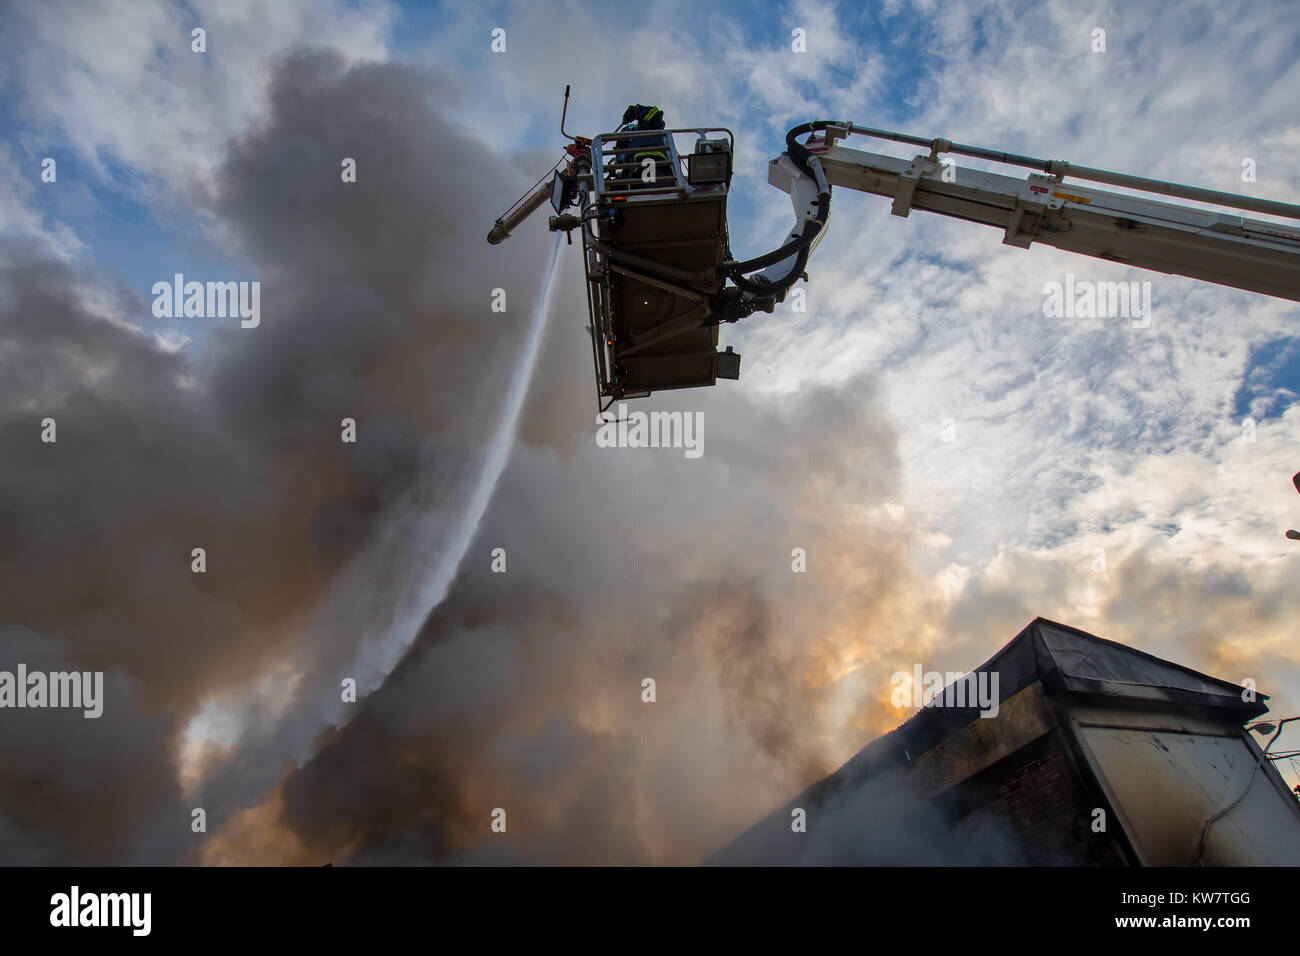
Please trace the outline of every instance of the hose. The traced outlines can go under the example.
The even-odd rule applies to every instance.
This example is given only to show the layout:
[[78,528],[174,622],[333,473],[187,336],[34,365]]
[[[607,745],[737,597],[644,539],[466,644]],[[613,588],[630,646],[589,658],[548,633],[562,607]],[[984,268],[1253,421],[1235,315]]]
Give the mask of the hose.
[[[787,152],[798,169],[814,181],[819,187],[818,197],[814,202],[817,212],[816,217],[806,223],[801,234],[770,253],[746,261],[725,263],[721,272],[730,278],[742,291],[764,295],[779,295],[792,286],[804,272],[811,245],[828,221],[831,192],[819,165],[812,165],[813,152],[797,141],[797,137],[825,129],[832,125],[843,125],[832,121],[813,121],[792,128],[786,135]],[[798,257],[793,268],[781,279],[774,282],[758,281],[748,278],[744,274],[776,264],[798,252]]]

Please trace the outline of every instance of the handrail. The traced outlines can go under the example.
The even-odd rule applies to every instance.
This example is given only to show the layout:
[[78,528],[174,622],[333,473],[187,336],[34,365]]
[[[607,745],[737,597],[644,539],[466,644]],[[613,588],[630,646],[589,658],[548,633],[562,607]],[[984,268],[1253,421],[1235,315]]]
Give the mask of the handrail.
[[[697,146],[712,134],[726,134],[729,150],[734,154],[735,137],[731,130],[721,127],[696,127],[688,128],[614,131],[593,136],[591,143],[593,173],[600,171],[596,184],[598,196],[617,195],[651,195],[667,191],[681,191],[688,194],[695,191],[684,175],[682,155],[677,147],[676,136],[695,134]],[[633,189],[630,185],[638,180],[625,178],[607,179],[606,172],[625,170],[629,167],[639,168],[640,164],[619,163],[605,164],[606,149],[616,143],[624,144],[608,151],[615,155],[635,150],[637,145],[626,141],[638,139],[662,141],[670,153],[669,160],[673,170],[673,185],[657,185],[650,189]],[[610,188],[615,183],[629,185]],[[641,149],[647,148],[649,144],[642,144]]]

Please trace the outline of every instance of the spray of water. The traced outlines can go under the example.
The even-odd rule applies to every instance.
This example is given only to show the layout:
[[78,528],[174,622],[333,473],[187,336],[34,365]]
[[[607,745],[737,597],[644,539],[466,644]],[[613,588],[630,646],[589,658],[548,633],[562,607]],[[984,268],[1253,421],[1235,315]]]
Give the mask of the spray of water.
[[391,672],[416,636],[423,621],[444,599],[461,565],[503,473],[516,438],[522,406],[532,380],[555,287],[561,235],[557,232],[538,301],[506,397],[500,420],[486,452],[481,473],[451,538],[427,581],[420,606],[423,612],[415,628],[391,631],[382,646],[378,663],[384,676]]
[[[340,700],[339,677],[353,679],[359,696],[379,688],[414,642],[426,618],[446,597],[496,489],[516,439],[523,402],[530,387],[557,281],[560,236],[557,232],[536,305],[506,395],[500,418],[485,450],[481,470],[462,509],[437,508],[427,488],[379,534],[378,540],[343,571],[298,660],[267,669],[259,683],[238,699],[210,701],[186,729],[186,750],[197,763],[206,747],[232,748],[241,754],[237,774],[241,792],[260,792],[282,774],[284,756],[308,759],[323,728],[344,725],[351,715],[350,705]],[[212,779],[211,787],[229,786],[229,780]]]

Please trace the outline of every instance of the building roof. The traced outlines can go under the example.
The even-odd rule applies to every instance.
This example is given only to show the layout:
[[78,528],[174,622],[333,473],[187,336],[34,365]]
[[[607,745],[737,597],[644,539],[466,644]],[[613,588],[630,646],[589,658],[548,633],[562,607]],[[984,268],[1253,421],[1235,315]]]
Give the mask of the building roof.
[[[980,674],[996,674],[999,705],[1031,684],[1038,683],[1047,699],[1066,695],[1084,703],[1098,703],[1108,707],[1151,707],[1185,709],[1238,725],[1267,711],[1266,695],[1258,694],[1250,701],[1243,700],[1243,687],[1042,617],[1034,619],[1017,636],[963,680],[977,681]],[[791,807],[818,808],[883,773],[900,769],[981,717],[979,706],[923,707],[898,727],[868,744],[835,772],[810,786],[779,811],[765,818],[706,862],[722,862],[774,820],[786,830]]]
[[[1094,698],[1109,705],[1139,705],[1144,702],[1220,712],[1238,724],[1267,711],[1267,695],[1255,694],[1255,701],[1242,701],[1243,687],[1042,617],[1033,619],[1017,636],[971,674],[997,673],[999,704],[1032,683],[1040,682],[1049,697],[1064,693]],[[978,707],[923,707],[901,726],[873,742],[846,764],[845,770],[869,750],[887,741],[917,757],[979,716]]]

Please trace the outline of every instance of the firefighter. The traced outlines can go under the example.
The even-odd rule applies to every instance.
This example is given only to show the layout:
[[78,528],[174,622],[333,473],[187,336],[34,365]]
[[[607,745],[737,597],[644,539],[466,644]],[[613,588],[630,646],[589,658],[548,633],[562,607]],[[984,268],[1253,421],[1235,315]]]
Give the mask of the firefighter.
[[[633,139],[618,141],[616,145],[621,149],[616,155],[616,162],[626,167],[618,171],[617,179],[640,179],[645,160],[650,159],[655,163],[655,179],[672,174],[666,168],[670,162],[670,154],[667,148],[667,136],[662,137],[637,137]],[[634,104],[628,106],[623,116],[623,124],[617,132],[628,131],[661,130],[666,128],[663,112],[656,106]],[[643,184],[638,182],[633,188],[640,188]]]

